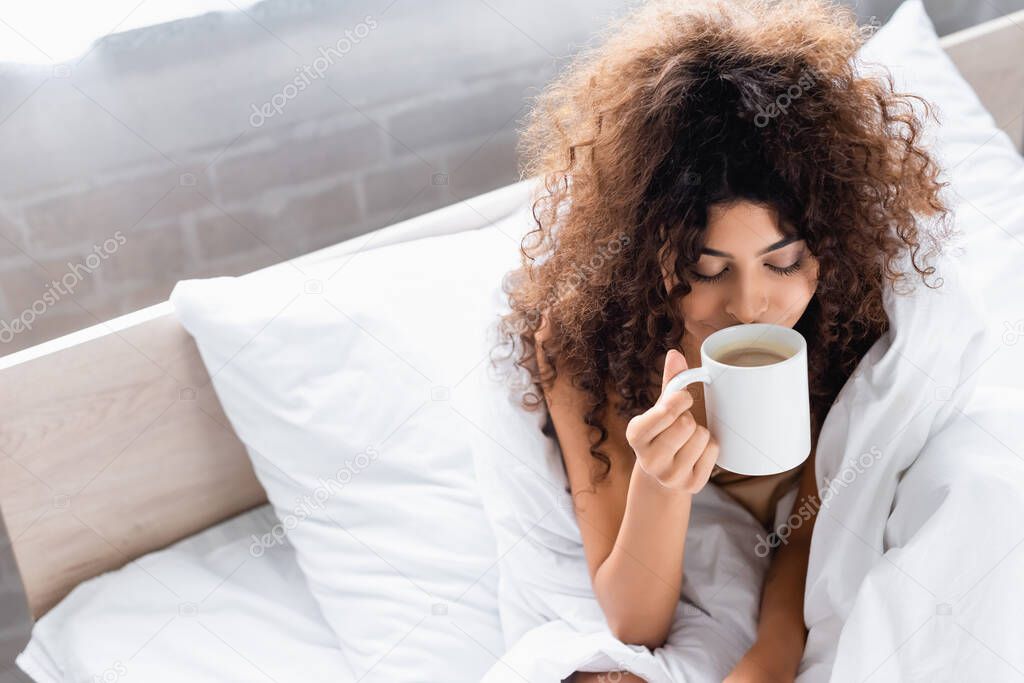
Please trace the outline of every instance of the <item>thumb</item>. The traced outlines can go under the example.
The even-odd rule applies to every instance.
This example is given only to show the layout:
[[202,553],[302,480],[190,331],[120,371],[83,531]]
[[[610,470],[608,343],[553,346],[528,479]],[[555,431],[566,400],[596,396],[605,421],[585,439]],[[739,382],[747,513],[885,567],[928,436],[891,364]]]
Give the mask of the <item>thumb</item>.
[[662,394],[664,394],[665,388],[668,382],[676,375],[689,368],[684,355],[676,349],[669,349],[666,355],[663,371],[662,386]]

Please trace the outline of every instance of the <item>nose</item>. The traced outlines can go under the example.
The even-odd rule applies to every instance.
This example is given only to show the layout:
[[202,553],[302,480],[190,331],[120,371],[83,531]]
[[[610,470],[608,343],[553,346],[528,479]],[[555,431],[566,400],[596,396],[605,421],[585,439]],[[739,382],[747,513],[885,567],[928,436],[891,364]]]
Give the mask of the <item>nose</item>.
[[742,288],[729,302],[726,307],[726,312],[740,323],[744,324],[753,323],[760,319],[768,309],[768,300],[767,291],[762,288],[748,285]]

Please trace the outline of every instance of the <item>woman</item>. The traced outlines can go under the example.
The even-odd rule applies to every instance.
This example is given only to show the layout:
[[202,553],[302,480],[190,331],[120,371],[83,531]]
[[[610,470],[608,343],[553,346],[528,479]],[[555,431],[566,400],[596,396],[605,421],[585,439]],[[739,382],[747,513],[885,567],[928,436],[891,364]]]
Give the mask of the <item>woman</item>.
[[[936,163],[920,142],[922,122],[910,105],[921,98],[893,91],[892,80],[857,77],[851,60],[866,37],[849,9],[815,0],[777,2],[665,0],[648,3],[616,22],[543,91],[528,117],[521,141],[525,176],[544,180],[533,207],[536,226],[522,242],[523,265],[505,280],[512,311],[501,322],[504,341],[518,350],[514,364],[528,370],[548,409],[548,433],[559,441],[594,590],[612,632],[622,641],[655,648],[665,643],[680,592],[691,498],[709,483],[720,486],[768,528],[779,497],[796,486],[795,510],[810,510],[813,516],[775,549],[764,581],[756,640],[727,677],[729,681],[793,681],[806,639],[802,600],[817,491],[813,455],[799,468],[770,477],[745,477],[716,469],[718,445],[707,429],[701,382],[671,395],[661,395],[663,383],[684,368],[700,366],[699,346],[715,329],[761,321],[794,327],[807,339],[813,444],[835,396],[868,348],[889,328],[881,292],[904,278],[934,274],[923,262],[953,236]],[[576,680],[639,680],[631,675],[576,674]],[[541,398],[532,389],[522,398],[525,408],[539,407]],[[935,230],[918,230],[918,218],[933,218]],[[917,276],[896,266],[907,253]]]

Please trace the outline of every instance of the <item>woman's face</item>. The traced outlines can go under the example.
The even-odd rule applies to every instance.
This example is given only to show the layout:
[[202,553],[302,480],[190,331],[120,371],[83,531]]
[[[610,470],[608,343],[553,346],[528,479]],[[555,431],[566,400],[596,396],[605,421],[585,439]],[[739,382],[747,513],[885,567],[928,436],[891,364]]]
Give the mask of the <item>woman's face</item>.
[[[727,204],[717,204],[709,208],[707,237],[698,262],[692,266],[688,278],[693,290],[680,300],[686,331],[697,346],[715,331],[732,325],[750,323],[771,323],[793,327],[803,314],[816,289],[818,264],[802,238],[790,242],[779,229],[776,211],[746,200]],[[674,282],[674,275],[663,267],[666,288]]]

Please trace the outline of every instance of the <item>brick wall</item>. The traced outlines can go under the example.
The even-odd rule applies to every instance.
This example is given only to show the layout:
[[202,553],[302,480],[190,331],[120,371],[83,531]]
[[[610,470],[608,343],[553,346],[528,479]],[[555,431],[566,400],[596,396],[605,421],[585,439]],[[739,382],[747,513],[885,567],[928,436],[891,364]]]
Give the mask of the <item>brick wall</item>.
[[165,299],[178,279],[245,273],[518,180],[516,131],[528,104],[572,52],[625,3],[621,0],[569,0],[558,3],[464,0],[329,3],[270,0],[243,12],[217,13],[108,36],[77,60],[52,66],[0,65],[0,264],[0,356]]
[[[0,334],[1,355],[165,299],[177,279],[243,273],[518,180],[516,130],[530,100],[594,31],[627,8],[630,0],[430,0],[347,0],[267,0],[243,12],[216,13],[108,36],[76,60],[51,66],[0,65]],[[1024,0],[1006,0],[1005,8],[963,6],[950,0],[926,0],[927,8],[944,33],[1022,6]],[[857,6],[861,19],[886,20],[898,3],[894,0],[870,0]]]

